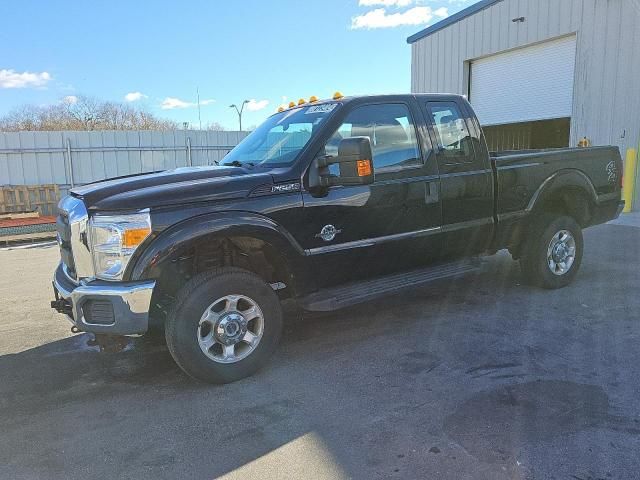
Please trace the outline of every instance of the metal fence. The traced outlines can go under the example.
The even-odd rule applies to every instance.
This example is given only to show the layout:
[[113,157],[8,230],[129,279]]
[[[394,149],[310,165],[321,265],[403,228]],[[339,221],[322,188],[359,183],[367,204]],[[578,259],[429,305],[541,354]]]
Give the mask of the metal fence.
[[62,195],[71,187],[118,176],[169,169],[178,167],[212,165],[219,161],[246,136],[249,132],[224,132],[186,130],[180,131],[77,131],[37,132],[10,132],[0,133],[0,185],[35,185],[54,184],[58,186]]

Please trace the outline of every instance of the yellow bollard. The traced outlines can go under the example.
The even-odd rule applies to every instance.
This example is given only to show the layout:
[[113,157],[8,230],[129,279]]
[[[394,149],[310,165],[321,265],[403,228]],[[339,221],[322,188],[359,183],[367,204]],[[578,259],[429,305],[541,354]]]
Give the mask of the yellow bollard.
[[637,151],[633,148],[627,149],[627,151],[624,169],[623,198],[625,201],[625,206],[623,212],[627,213],[631,212],[634,194],[637,158]]

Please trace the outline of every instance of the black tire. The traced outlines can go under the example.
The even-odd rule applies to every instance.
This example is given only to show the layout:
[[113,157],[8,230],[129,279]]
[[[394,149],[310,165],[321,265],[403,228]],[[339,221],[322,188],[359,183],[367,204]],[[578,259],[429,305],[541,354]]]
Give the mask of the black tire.
[[[197,275],[184,285],[177,295],[176,301],[168,314],[165,331],[168,348],[176,363],[190,376],[201,381],[211,383],[230,383],[251,375],[266,363],[278,345],[282,329],[282,312],[279,299],[269,284],[254,273],[236,267],[225,267]],[[214,301],[227,295],[244,295],[254,300],[262,312],[264,320],[263,334],[257,346],[248,356],[234,363],[218,363],[205,355],[198,342],[198,327],[201,316]]]
[[[554,214],[542,214],[533,224],[528,233],[523,256],[520,260],[521,269],[526,280],[529,284],[548,289],[557,289],[567,286],[573,281],[579,270],[581,264],[583,252],[583,241],[582,230],[579,224],[571,217]],[[548,250],[553,238],[563,230],[570,232],[574,240],[575,246],[575,253],[573,262],[566,272],[554,274],[548,262]]]

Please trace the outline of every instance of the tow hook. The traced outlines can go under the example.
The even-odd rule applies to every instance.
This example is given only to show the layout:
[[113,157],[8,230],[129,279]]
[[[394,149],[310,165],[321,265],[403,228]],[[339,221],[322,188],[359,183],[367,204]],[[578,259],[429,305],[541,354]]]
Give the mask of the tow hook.
[[123,336],[100,334],[94,334],[94,338],[87,341],[87,346],[97,346],[100,348],[100,352],[115,353],[123,351],[130,343],[130,338]]
[[60,298],[55,298],[57,299],[51,302],[51,308],[55,309],[58,313],[65,314],[71,316],[72,314],[72,308],[71,304],[67,300]]

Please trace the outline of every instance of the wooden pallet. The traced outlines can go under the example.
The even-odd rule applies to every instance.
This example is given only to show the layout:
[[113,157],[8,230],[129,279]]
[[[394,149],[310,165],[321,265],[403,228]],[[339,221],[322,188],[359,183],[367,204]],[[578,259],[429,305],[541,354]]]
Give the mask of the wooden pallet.
[[16,213],[37,212],[41,215],[57,215],[56,209],[60,194],[58,185],[52,184],[45,185],[34,185],[2,186],[0,189],[0,214],[16,212]]

